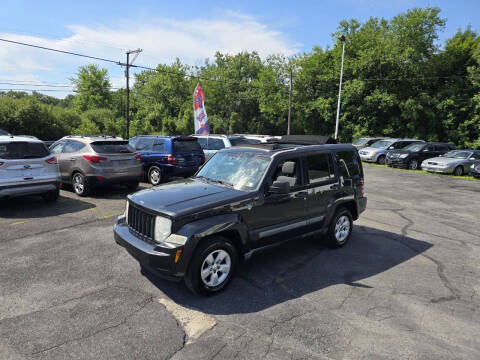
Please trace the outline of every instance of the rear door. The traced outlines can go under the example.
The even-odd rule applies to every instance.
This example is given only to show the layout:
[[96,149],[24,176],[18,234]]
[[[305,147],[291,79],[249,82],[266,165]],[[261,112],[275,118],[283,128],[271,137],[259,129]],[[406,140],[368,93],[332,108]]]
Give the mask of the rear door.
[[44,143],[15,141],[0,143],[0,177],[2,185],[9,184],[34,183],[40,181],[55,181],[58,177],[58,170],[57,165]]
[[69,182],[74,168],[80,168],[82,161],[81,154],[82,150],[86,148],[86,146],[84,143],[74,140],[68,140],[65,144],[62,149],[61,156],[62,161],[59,162],[59,168],[62,179],[65,182]]
[[177,138],[174,138],[172,142],[172,154],[176,157],[178,164],[183,167],[191,167],[196,169],[203,163],[204,159],[204,154],[202,149],[199,143],[196,138],[192,137],[181,137]]

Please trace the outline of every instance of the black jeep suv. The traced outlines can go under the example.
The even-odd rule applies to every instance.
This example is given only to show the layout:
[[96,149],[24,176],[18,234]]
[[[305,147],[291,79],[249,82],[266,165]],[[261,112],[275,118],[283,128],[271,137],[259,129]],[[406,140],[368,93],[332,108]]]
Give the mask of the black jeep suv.
[[125,214],[119,217],[114,228],[115,241],[140,262],[143,268],[154,274],[171,279],[184,279],[188,288],[197,294],[208,295],[222,290],[230,281],[241,260],[248,259],[253,252],[295,237],[319,234],[324,234],[332,247],[344,247],[352,234],[353,223],[365,209],[367,200],[364,194],[364,181],[362,165],[356,149],[350,145],[306,145],[293,142],[284,136],[280,142],[228,148],[218,152],[203,166],[193,178],[180,180],[137,192],[128,196]]

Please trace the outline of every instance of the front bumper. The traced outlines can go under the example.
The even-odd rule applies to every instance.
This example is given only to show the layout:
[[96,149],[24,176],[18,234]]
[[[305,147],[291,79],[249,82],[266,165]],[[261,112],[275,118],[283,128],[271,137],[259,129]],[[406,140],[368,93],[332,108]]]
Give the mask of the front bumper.
[[35,183],[21,184],[10,185],[4,186],[0,186],[0,198],[5,197],[18,197],[22,196],[43,194],[54,191],[58,190],[61,186],[60,179],[53,181],[44,181]]
[[449,173],[453,173],[454,168],[448,167],[441,167],[437,165],[423,164],[422,164],[421,168],[426,171],[430,172],[441,173],[445,173],[445,174]]
[[387,157],[386,160],[386,164],[393,167],[404,168],[408,168],[409,166],[409,160],[406,158],[401,159],[399,158],[392,159]]
[[137,237],[131,233],[125,221],[125,217],[122,216],[117,219],[117,222],[114,226],[114,238],[116,243],[124,248],[144,267],[148,269],[152,273],[168,280],[178,281],[182,279],[183,273],[177,273],[176,270],[175,257],[177,250],[183,249],[183,246],[169,248],[163,247],[159,244],[150,244]]
[[479,178],[480,178],[480,171],[475,170],[475,168],[470,168],[469,174],[474,177]]
[[376,154],[359,154],[362,161],[369,162],[376,162],[377,160]]

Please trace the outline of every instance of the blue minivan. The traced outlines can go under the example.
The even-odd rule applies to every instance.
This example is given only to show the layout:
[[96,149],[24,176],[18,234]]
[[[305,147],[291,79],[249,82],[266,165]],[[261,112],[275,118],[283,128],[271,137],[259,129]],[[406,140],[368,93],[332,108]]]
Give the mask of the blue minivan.
[[152,185],[157,185],[165,181],[170,177],[189,177],[196,173],[198,169],[205,161],[205,157],[202,148],[195,137],[187,136],[173,136],[147,135],[134,137],[129,140],[129,145],[137,151],[141,155],[146,177]]

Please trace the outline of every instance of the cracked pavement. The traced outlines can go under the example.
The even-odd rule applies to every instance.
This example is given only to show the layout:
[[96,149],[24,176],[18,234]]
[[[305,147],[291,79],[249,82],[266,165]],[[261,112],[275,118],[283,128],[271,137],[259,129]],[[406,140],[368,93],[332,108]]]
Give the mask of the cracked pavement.
[[[365,165],[368,210],[357,221],[350,243],[341,250],[327,249],[318,238],[295,240],[256,255],[244,265],[228,289],[221,294],[208,298],[195,297],[180,283],[170,283],[141,272],[138,263],[113,241],[112,226],[117,215],[123,212],[125,192],[122,188],[105,189],[87,198],[78,198],[69,191],[62,190],[62,196],[56,204],[48,205],[35,197],[0,202],[0,359],[337,359],[477,359],[480,346],[480,296],[480,236],[478,230],[480,183],[447,177],[433,176]],[[190,338],[187,333],[200,334]]]

